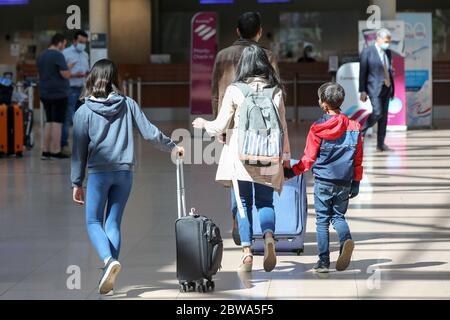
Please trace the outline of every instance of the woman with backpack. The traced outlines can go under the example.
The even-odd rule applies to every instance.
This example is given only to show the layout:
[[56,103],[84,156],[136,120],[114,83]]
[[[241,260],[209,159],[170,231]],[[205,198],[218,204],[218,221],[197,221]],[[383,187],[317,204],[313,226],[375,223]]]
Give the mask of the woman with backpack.
[[[278,75],[270,63],[265,51],[259,45],[252,45],[244,49],[239,62],[234,83],[227,87],[218,116],[214,121],[207,121],[202,118],[196,118],[192,124],[194,128],[205,129],[209,135],[216,136],[226,132],[227,140],[220,157],[216,178],[218,182],[234,188],[239,209],[237,216],[243,254],[242,263],[239,267],[238,271],[251,272],[253,263],[253,258],[251,249],[252,239],[252,211],[254,198],[264,238],[264,269],[268,272],[272,271],[276,264],[276,257],[274,236],[275,226],[275,215],[273,203],[273,190],[280,192],[284,181],[283,166],[289,167],[290,152],[281,81]],[[256,138],[255,131],[248,130],[259,125],[266,125],[270,136],[261,135]]]
[[163,151],[177,153],[179,157],[184,155],[184,149],[179,147],[148,120],[136,102],[132,99],[120,93],[117,67],[111,60],[103,59],[95,63],[87,78],[83,94],[84,103],[75,113],[73,123],[73,145],[71,175],[74,202],[81,205],[85,205],[85,196],[83,188],[83,183],[87,165],[89,173],[86,200],[86,218],[87,230],[92,243],[104,265],[99,284],[99,293],[106,294],[112,290],[117,276],[121,269],[121,265],[118,261],[121,243],[120,227],[123,213],[131,190],[133,179],[133,170],[135,162],[134,150],[133,127],[137,128],[144,139],[152,142]]

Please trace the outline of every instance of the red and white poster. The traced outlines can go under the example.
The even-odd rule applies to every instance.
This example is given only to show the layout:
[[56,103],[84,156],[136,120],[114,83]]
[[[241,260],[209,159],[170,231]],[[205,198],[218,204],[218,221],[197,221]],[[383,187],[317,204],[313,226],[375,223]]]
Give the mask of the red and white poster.
[[192,31],[191,40],[191,54],[190,77],[191,82],[190,93],[190,114],[195,116],[202,115],[212,115],[211,96],[211,83],[214,63],[217,51],[217,16],[215,12],[199,12],[192,19],[191,27]]

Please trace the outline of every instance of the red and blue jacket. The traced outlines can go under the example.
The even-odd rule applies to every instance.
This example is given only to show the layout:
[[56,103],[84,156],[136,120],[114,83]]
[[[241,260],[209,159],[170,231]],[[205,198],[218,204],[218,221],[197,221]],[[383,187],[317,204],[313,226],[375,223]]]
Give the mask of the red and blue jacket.
[[348,186],[353,180],[358,181],[362,180],[363,172],[362,159],[363,161],[363,150],[360,124],[343,114],[333,115],[335,116],[325,114],[311,126],[307,139],[303,157],[300,162],[292,167],[294,173],[298,175],[312,168],[313,174],[317,180],[334,184]]

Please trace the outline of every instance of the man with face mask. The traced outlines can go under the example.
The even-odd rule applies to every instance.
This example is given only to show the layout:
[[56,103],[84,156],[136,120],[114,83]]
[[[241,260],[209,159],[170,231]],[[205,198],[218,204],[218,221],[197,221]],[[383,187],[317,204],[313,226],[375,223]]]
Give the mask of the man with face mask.
[[61,147],[64,154],[70,155],[70,150],[68,142],[69,134],[69,129],[71,125],[74,114],[77,108],[79,97],[84,86],[86,77],[89,71],[89,57],[86,51],[85,51],[88,40],[88,36],[86,32],[82,30],[77,30],[74,35],[72,45],[64,50],[63,53],[68,64],[75,64],[71,71],[71,75],[69,80],[70,86],[68,100],[68,104],[65,121],[62,128]]
[[383,28],[377,31],[377,38],[375,44],[366,48],[361,52],[360,59],[360,71],[359,84],[360,100],[365,102],[369,96],[373,109],[372,113],[368,118],[362,129],[362,133],[365,134],[369,128],[378,123],[377,142],[377,150],[383,152],[391,149],[384,143],[388,118],[388,110],[389,100],[394,97],[394,84],[392,70],[392,54],[389,48],[391,40],[391,34],[389,30]]

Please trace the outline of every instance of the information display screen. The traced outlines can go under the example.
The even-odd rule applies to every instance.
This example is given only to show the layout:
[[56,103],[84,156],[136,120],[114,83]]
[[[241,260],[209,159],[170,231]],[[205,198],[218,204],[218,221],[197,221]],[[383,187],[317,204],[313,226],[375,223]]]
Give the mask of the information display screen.
[[277,3],[289,3],[293,0],[258,0],[258,3],[264,4]]
[[234,4],[234,0],[200,0],[200,4]]
[[29,3],[29,0],[0,0],[0,5],[24,5]]

